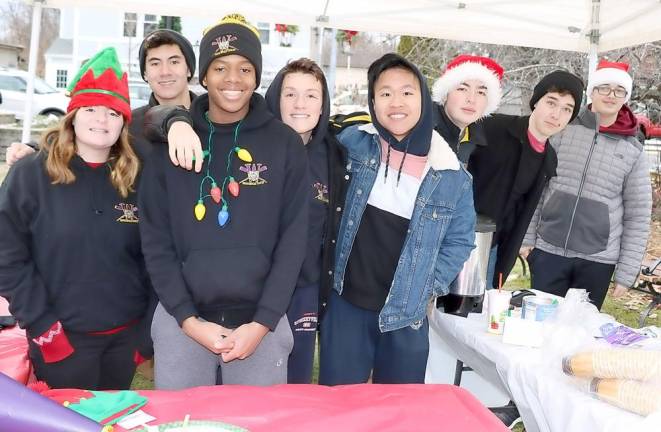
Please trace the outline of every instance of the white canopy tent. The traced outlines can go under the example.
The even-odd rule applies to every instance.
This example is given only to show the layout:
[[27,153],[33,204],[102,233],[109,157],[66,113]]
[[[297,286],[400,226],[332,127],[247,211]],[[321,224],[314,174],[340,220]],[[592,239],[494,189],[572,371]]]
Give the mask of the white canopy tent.
[[[357,0],[264,0],[223,2],[214,0],[25,0],[34,6],[32,42],[38,38],[41,7],[81,7],[120,10],[165,15],[218,17],[235,12],[242,13],[255,20],[371,32],[379,32],[508,45],[515,45],[590,53],[591,71],[596,63],[596,53],[661,39],[661,0],[403,0],[381,0],[377,1]],[[31,108],[26,105],[23,141],[28,140]],[[30,49],[29,69],[33,77],[36,65],[36,49]],[[28,92],[32,92],[32,83],[28,83]]]

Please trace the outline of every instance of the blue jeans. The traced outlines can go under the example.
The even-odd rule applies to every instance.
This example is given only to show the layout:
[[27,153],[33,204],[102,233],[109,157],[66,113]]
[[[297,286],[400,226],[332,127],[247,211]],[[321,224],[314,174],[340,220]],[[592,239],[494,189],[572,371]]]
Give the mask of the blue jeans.
[[429,348],[428,335],[428,323],[426,317],[421,327],[416,330],[409,326],[397,330],[381,333],[378,326],[379,312],[363,309],[348,302],[333,290],[330,296],[325,314],[322,320],[320,340],[320,370],[319,385],[336,385],[366,383],[372,372],[372,383],[388,384],[424,383]]

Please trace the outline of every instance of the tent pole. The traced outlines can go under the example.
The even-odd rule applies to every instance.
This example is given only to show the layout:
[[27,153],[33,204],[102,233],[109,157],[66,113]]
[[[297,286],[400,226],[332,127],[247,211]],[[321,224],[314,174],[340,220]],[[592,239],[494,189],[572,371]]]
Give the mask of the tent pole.
[[588,34],[590,45],[589,44],[588,65],[588,82],[592,74],[596,69],[598,57],[598,51],[600,36],[600,0],[592,0],[591,17],[591,27],[589,35]]
[[335,80],[336,76],[337,54],[337,46],[338,44],[336,39],[337,33],[337,29],[333,28],[331,32],[331,48],[329,64],[328,73],[327,72],[329,97],[331,101],[334,97],[335,93]]
[[32,100],[34,92],[34,77],[36,72],[38,56],[40,33],[42,9],[44,0],[34,0],[33,5],[32,24],[30,46],[28,69],[28,76],[26,94],[27,96],[24,111],[22,134],[21,143],[29,143],[30,139],[32,118]]
[[317,49],[318,50],[317,55],[317,61],[320,67],[323,67],[323,50],[324,40],[323,42],[324,37],[325,27],[321,26],[318,26],[317,29],[318,34]]
[[588,57],[588,77],[590,78],[592,74],[596,69],[597,64],[598,60],[598,45],[593,43],[590,44],[590,45]]

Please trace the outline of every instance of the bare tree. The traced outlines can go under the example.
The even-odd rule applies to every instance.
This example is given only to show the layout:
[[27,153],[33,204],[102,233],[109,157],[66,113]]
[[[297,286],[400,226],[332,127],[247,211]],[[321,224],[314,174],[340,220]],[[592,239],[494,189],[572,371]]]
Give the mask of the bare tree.
[[[398,51],[418,65],[431,83],[440,76],[449,60],[462,53],[492,57],[499,62],[505,70],[503,103],[511,102],[515,98],[524,101],[529,100],[534,86],[545,74],[557,69],[563,69],[576,74],[587,81],[588,58],[586,54],[566,51],[467,42],[403,36],[400,40]],[[631,102],[635,108],[640,110],[655,111],[654,115],[659,116],[659,108],[661,97],[658,84],[661,80],[661,69],[658,62],[661,57],[661,43],[657,42],[606,52],[601,57],[614,61],[625,61],[631,63],[630,71],[634,79],[634,89]],[[522,103],[523,112],[527,111],[527,104]]]
[[[20,61],[21,67],[27,69],[27,61],[29,54],[32,20],[32,7],[20,1],[14,0],[0,6],[0,12],[3,17],[3,22],[4,30],[3,41],[10,44],[22,46],[23,51],[20,57]],[[59,9],[44,8],[42,12],[37,69],[37,75],[43,76],[45,67],[44,54],[52,42],[57,38],[59,31]]]

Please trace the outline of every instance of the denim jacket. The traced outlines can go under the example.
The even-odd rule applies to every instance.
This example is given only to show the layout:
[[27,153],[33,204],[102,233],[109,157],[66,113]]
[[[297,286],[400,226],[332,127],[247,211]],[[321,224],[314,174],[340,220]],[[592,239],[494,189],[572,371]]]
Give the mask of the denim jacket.
[[[385,303],[379,315],[379,327],[382,333],[410,326],[418,328],[426,315],[427,305],[432,298],[446,294],[450,283],[454,280],[474,246],[475,214],[472,191],[472,178],[460,163],[452,150],[439,134],[434,131],[423,180],[420,186],[397,268]],[[337,211],[343,211],[335,257],[334,289],[341,295],[346,266],[370,193],[376,179],[381,157],[381,148],[377,132],[372,124],[348,128],[338,138],[341,144],[346,147],[348,156],[347,170],[351,173],[351,182],[348,189],[344,209],[338,206]]]

